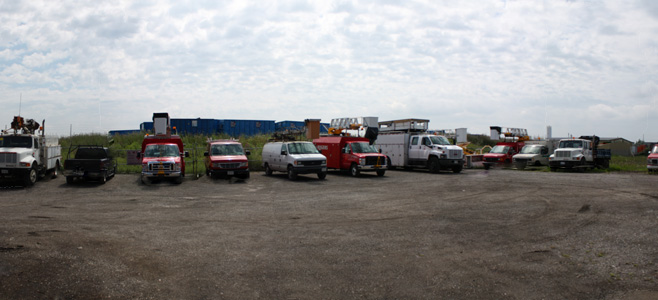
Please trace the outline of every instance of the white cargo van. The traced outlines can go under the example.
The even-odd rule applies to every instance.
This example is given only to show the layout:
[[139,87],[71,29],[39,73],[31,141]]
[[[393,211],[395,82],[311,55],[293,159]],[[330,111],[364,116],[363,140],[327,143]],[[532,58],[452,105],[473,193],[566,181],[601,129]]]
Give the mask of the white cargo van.
[[265,144],[262,153],[262,160],[266,175],[271,175],[274,171],[287,172],[289,179],[293,180],[296,179],[298,174],[304,174],[317,173],[319,179],[325,179],[327,172],[326,157],[319,152],[313,143],[300,141],[290,141],[286,142],[272,142]]

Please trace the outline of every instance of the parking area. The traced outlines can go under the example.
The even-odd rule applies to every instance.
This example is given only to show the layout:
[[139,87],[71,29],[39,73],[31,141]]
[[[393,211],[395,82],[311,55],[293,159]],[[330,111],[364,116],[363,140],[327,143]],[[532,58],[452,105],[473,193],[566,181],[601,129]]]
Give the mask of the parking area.
[[383,178],[370,173],[357,178],[331,171],[324,181],[311,174],[290,182],[283,172],[268,176],[254,171],[248,181],[188,177],[180,186],[166,181],[149,185],[140,184],[138,175],[120,174],[105,184],[85,183],[66,185],[64,177],[40,181],[30,189],[3,187],[0,192],[0,299],[355,299],[658,299],[658,200],[657,177],[644,174],[554,172],[470,169],[458,174],[449,173],[431,174],[425,171],[388,171]]

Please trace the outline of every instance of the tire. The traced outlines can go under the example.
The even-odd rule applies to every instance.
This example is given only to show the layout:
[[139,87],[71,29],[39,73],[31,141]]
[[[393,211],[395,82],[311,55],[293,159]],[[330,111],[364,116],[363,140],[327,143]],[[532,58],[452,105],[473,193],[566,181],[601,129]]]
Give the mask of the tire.
[[101,184],[105,184],[107,181],[107,177],[108,179],[107,173],[105,173],[101,176],[100,180]]
[[321,173],[317,173],[318,177],[320,180],[324,180],[326,177],[327,173],[325,172],[319,172]]
[[180,177],[175,178],[173,182],[176,184],[181,184],[183,180],[183,177],[182,176],[178,176]]
[[59,161],[57,161],[56,164],[55,168],[52,171],[52,173],[51,178],[53,179],[57,178],[57,177],[59,173],[60,165]]
[[517,169],[521,170],[525,169],[526,165],[525,163],[516,163],[515,165]]
[[269,164],[266,163],[265,166],[265,173],[268,177],[269,176],[273,174],[273,170],[270,168]]
[[491,167],[491,165],[487,164],[483,164],[485,170],[489,170]]
[[297,175],[294,170],[292,166],[288,166],[287,173],[289,179],[291,180],[295,180],[297,179]]
[[439,161],[437,157],[431,156],[428,163],[428,167],[431,173],[439,173],[440,171],[440,166]]
[[453,173],[459,173],[463,170],[463,166],[459,165],[460,166],[454,166],[452,169]]
[[360,174],[360,172],[356,164],[354,162],[350,167],[350,175],[354,177],[358,177]]
[[377,170],[376,172],[377,176],[381,177],[385,175],[386,170]]
[[250,178],[250,173],[245,173],[247,174],[236,175],[237,178],[240,179],[245,180]]
[[66,183],[69,184],[73,184],[75,180],[76,179],[72,176],[67,176],[66,179]]
[[36,182],[39,176],[37,171],[36,166],[33,166],[23,178],[24,184],[26,187],[33,186]]
[[550,167],[550,171],[552,172],[556,172],[557,170],[557,168],[555,167]]

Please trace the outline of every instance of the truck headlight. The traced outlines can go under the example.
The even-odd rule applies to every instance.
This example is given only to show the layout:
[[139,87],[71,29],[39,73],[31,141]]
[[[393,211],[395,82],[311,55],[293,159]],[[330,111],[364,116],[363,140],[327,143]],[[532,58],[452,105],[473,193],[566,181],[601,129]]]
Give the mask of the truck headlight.
[[359,164],[362,165],[366,165],[366,161],[365,158],[360,158],[359,160]]
[[142,171],[148,171],[148,164],[144,163],[146,164],[142,164]]
[[175,171],[180,171],[181,169],[181,164],[179,163],[175,163],[174,168]]

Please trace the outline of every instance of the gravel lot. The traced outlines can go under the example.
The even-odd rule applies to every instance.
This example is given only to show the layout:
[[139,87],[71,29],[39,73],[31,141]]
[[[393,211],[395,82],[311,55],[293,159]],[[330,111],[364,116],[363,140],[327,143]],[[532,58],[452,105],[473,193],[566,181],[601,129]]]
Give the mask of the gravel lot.
[[256,171],[247,182],[212,178],[187,179],[180,185],[163,182],[147,186],[140,184],[138,175],[118,175],[104,185],[93,183],[66,185],[63,177],[43,180],[30,189],[3,187],[0,192],[0,299],[92,299],[109,298],[132,299],[658,299],[658,175],[550,172],[475,169],[457,173],[432,174],[422,171],[389,171],[383,178],[368,174],[358,178],[331,172],[325,181],[309,174],[291,182],[281,173],[270,177]]

